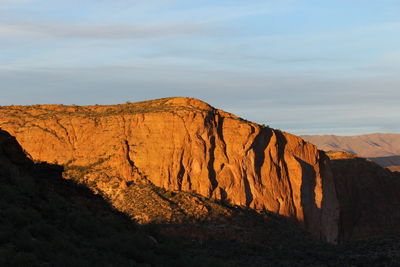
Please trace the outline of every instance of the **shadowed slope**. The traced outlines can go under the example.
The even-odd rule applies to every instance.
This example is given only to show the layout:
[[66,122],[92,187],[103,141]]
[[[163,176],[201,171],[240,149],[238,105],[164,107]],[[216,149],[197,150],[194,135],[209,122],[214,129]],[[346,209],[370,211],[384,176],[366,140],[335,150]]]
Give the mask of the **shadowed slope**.
[[400,172],[400,156],[388,156],[386,157],[370,157],[371,160],[386,168],[390,169],[391,171],[395,171]]
[[400,229],[400,175],[393,173],[370,161],[344,152],[332,152],[328,154],[331,160],[340,207],[340,235],[343,240],[362,238],[375,235],[380,235],[387,233],[398,232]]

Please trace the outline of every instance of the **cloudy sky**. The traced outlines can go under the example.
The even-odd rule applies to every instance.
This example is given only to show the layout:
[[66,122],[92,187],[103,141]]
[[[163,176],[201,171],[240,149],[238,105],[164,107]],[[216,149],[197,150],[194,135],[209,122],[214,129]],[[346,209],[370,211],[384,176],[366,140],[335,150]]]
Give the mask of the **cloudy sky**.
[[367,1],[363,0],[339,0],[331,1],[309,0],[240,0],[199,1],[167,0],[0,0],[0,105],[50,103],[77,104],[108,104],[138,101],[170,96],[187,96],[200,98],[214,106],[236,114],[244,118],[297,134],[358,134],[376,132],[400,132],[400,1],[394,0]]

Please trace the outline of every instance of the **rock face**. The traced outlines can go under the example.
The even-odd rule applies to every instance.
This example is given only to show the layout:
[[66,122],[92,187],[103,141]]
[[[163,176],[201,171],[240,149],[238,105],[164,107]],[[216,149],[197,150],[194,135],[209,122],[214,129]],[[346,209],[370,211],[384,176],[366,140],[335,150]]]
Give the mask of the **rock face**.
[[375,163],[366,159],[360,158],[349,153],[343,152],[331,152],[327,154],[330,156],[340,208],[339,235],[341,240],[357,239],[377,235],[396,232],[400,231],[400,212],[398,208],[400,203],[400,175],[383,168]]
[[[183,248],[171,254],[171,249],[164,250],[161,242],[168,240],[158,235],[154,228],[151,235],[119,212],[114,209],[100,196],[96,196],[88,189],[73,182],[61,178],[61,166],[44,163],[35,164],[26,155],[14,137],[0,129],[0,223],[1,249],[0,266],[144,266],[196,266],[199,260],[193,258],[193,252],[189,253]],[[168,246],[174,248],[180,243],[169,242]],[[206,262],[212,256],[206,256],[201,259]],[[225,215],[218,212],[219,217]],[[255,219],[250,217],[250,222]]]
[[246,121],[224,111],[218,110],[199,100],[190,98],[168,98],[159,100],[112,106],[88,106],[84,107],[72,106],[50,105],[0,107],[0,127],[15,136],[27,153],[35,160],[64,165],[67,174],[79,173],[84,179],[82,180],[92,188],[115,202],[123,191],[132,183],[147,181],[169,190],[193,191],[204,196],[262,211],[267,210],[297,220],[310,232],[328,242],[336,242],[338,235],[337,223],[339,214],[337,197],[328,158],[313,145],[305,142],[299,137],[265,127]]

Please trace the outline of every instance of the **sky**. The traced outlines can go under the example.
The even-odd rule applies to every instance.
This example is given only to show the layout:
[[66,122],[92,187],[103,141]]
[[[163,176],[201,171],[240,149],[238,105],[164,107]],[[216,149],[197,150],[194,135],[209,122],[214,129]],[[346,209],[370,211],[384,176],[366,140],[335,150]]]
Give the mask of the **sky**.
[[296,134],[327,134],[350,135],[380,132],[400,133],[400,0],[339,0],[331,1],[309,0],[221,0],[217,1],[205,0],[141,0],[0,0],[0,105],[18,105],[55,103],[84,105],[125,103],[172,96],[196,97],[216,107],[235,114],[243,118]]

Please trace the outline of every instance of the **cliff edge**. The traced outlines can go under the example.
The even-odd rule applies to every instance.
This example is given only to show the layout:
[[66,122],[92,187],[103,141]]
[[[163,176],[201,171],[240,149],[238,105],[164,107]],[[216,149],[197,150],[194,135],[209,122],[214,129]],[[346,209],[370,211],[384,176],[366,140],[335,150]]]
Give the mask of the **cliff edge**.
[[313,145],[296,136],[246,121],[234,115],[214,108],[199,100],[191,98],[166,98],[150,101],[109,106],[76,106],[48,105],[0,107],[0,127],[14,136],[33,160],[59,164],[65,167],[65,177],[76,178],[107,198],[117,207],[123,203],[124,193],[132,183],[150,183],[169,190],[178,190],[195,192],[204,196],[261,211],[266,210],[296,220],[306,229],[322,240],[336,243],[338,236],[339,207],[332,174],[328,158]]

